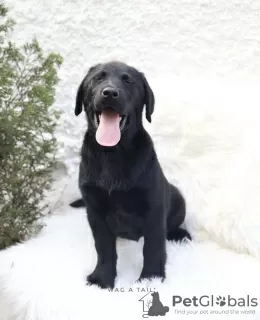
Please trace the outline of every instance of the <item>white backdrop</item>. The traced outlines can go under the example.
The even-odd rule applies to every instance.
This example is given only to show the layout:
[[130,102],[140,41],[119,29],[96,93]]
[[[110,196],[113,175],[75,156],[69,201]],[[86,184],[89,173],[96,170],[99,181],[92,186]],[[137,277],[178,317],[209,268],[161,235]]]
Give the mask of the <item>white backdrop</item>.
[[[233,80],[239,80],[246,85],[259,82],[260,62],[260,0],[220,0],[216,1],[206,0],[159,0],[155,1],[143,0],[122,1],[118,0],[36,0],[6,0],[11,14],[17,23],[13,36],[20,44],[36,36],[45,50],[59,52],[65,59],[59,74],[61,79],[57,91],[56,106],[64,111],[57,134],[61,146],[59,156],[62,162],[66,164],[68,173],[74,172],[78,161],[79,142],[85,127],[84,117],[76,118],[73,112],[76,89],[87,70],[92,64],[111,59],[120,59],[132,64],[146,73],[149,79],[156,79],[162,85],[165,78],[177,83],[177,87],[168,86],[172,92],[172,102],[174,103],[176,89],[188,87],[184,95],[189,96],[189,89],[200,82],[200,96],[210,89],[215,94],[218,89],[221,95],[222,89],[233,85]],[[156,93],[157,87],[153,87]]]

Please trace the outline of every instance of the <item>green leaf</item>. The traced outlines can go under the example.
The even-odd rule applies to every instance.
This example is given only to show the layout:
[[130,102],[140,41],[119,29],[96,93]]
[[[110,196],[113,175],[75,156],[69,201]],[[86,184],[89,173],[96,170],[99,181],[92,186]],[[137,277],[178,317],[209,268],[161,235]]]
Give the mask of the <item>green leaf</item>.
[[46,209],[46,191],[50,188],[52,181],[52,173],[56,163],[57,143],[54,134],[61,112],[55,108],[54,104],[57,85],[59,81],[58,70],[63,61],[62,57],[57,53],[44,54],[42,48],[36,39],[19,47],[11,41],[9,35],[14,25],[14,21],[8,17],[8,9],[0,2],[0,128],[0,168],[0,249],[3,249],[37,234],[43,225],[39,222]]

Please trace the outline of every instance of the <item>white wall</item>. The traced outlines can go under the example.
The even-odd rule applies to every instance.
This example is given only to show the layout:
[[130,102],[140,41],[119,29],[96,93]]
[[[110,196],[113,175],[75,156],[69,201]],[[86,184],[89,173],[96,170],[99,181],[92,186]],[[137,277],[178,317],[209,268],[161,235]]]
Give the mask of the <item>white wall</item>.
[[65,58],[60,73],[61,82],[58,87],[56,106],[62,109],[64,113],[57,135],[61,144],[60,158],[67,166],[68,172],[73,172],[78,162],[78,153],[85,126],[84,116],[76,118],[73,112],[76,89],[90,65],[110,59],[121,59],[132,64],[146,73],[149,79],[155,79],[163,85],[165,78],[172,92],[172,100],[174,104],[175,92],[181,88],[184,96],[189,96],[191,87],[198,86],[198,94],[203,95],[210,90],[215,94],[218,89],[221,95],[221,87],[234,86],[234,80],[248,86],[259,82],[260,62],[260,0],[159,0],[155,1],[143,0],[124,1],[120,0],[36,0],[7,0],[11,15],[17,22],[14,37],[21,43],[29,40],[35,36],[46,50],[53,50],[60,53]]
[[155,74],[167,72],[185,77],[210,76],[251,76],[259,73],[260,66],[260,0],[178,0],[162,0],[158,1],[140,0],[125,1],[117,0],[90,0],[86,1],[78,0],[25,0],[21,1],[13,0],[6,0],[18,24],[16,36],[24,41],[33,36],[37,37],[47,49],[59,51],[66,59],[61,73],[66,89],[77,82],[90,64],[104,59],[117,58],[126,60],[151,73]]

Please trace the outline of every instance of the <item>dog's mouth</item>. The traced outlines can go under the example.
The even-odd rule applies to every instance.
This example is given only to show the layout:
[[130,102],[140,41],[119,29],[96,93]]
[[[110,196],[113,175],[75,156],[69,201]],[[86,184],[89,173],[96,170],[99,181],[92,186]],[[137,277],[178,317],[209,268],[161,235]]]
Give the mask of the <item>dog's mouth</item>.
[[109,108],[105,108],[100,112],[96,112],[94,116],[94,119],[97,130],[96,133],[96,139],[99,144],[103,146],[114,146],[120,141],[121,135],[122,130],[125,128],[127,121],[127,115],[121,115],[113,109]]
[[[120,122],[119,124],[121,132],[125,127],[127,120],[127,116],[125,115],[120,115]],[[97,129],[100,123],[101,113],[102,112],[96,112],[95,115],[95,123]]]

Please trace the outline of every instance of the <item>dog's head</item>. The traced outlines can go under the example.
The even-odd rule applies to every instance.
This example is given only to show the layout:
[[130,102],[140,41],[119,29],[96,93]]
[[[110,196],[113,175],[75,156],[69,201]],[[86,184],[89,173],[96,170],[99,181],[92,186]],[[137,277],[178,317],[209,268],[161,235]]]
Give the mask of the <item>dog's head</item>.
[[79,87],[77,93],[75,111],[77,117],[82,111],[83,106],[86,113],[88,122],[88,128],[95,132],[97,142],[101,145],[106,146],[115,146],[120,140],[122,135],[127,132],[131,135],[142,123],[142,112],[145,105],[146,111],[146,119],[151,123],[151,117],[153,113],[155,100],[153,92],[148,83],[143,73],[140,72],[134,68],[123,63],[113,61],[91,67]]
[[154,292],[151,294],[154,299],[159,298],[159,293],[158,292]]

